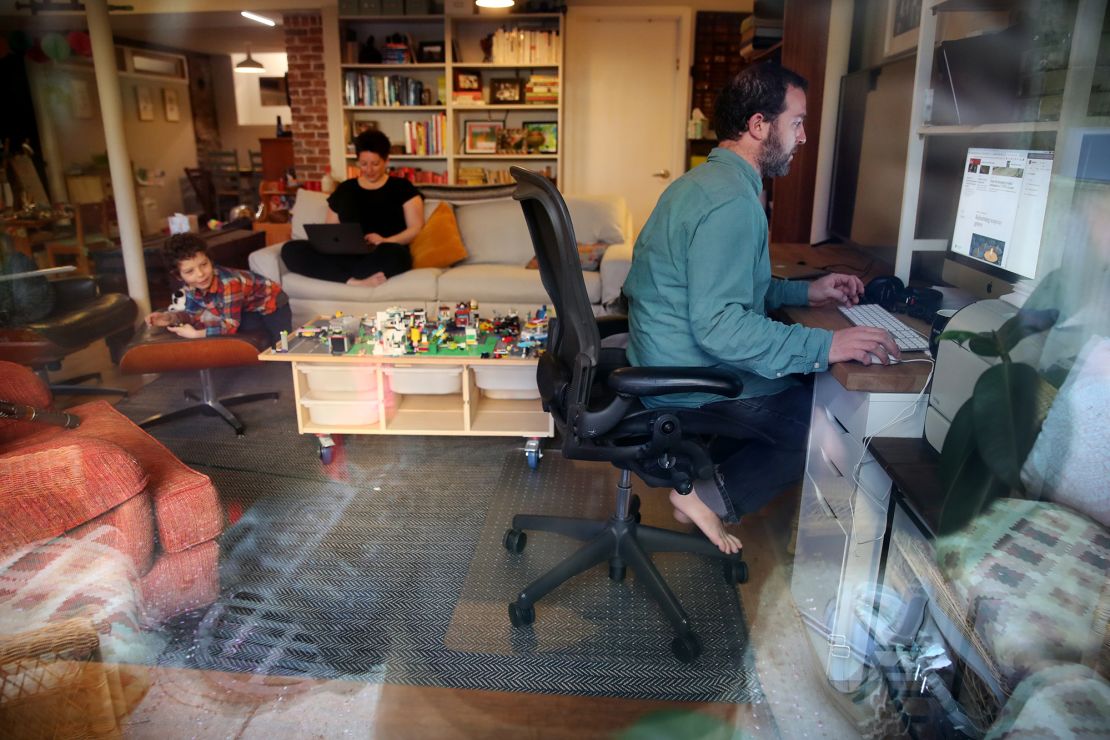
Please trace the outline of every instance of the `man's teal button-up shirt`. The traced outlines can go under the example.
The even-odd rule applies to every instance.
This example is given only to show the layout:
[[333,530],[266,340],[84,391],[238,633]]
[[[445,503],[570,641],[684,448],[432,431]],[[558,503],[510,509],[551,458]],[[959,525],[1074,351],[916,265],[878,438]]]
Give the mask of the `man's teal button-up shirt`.
[[[706,163],[683,175],[666,189],[636,241],[631,269],[623,289],[630,301],[628,358],[635,366],[680,366],[725,367],[734,371],[744,384],[742,398],[776,394],[795,382],[789,375],[826,370],[832,334],[826,330],[783,324],[767,317],[767,311],[782,305],[808,305],[808,283],[771,278],[767,220],[759,198],[763,183],[755,169],[735,152],[719,147],[712,150]],[[649,405],[695,406],[724,399],[710,394],[676,394],[644,400]]]

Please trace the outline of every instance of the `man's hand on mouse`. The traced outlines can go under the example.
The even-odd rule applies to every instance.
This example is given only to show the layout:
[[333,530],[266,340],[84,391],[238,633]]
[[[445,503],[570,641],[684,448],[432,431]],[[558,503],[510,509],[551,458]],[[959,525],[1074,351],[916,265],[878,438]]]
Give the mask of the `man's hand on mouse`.
[[832,305],[851,306],[857,304],[864,292],[864,286],[859,277],[835,273],[831,273],[811,282],[808,288],[808,301],[810,307],[823,307]]
[[831,364],[854,360],[866,365],[874,364],[876,361],[885,365],[890,363],[890,356],[900,360],[900,351],[891,335],[886,330],[872,327],[858,326],[834,331],[827,364]]

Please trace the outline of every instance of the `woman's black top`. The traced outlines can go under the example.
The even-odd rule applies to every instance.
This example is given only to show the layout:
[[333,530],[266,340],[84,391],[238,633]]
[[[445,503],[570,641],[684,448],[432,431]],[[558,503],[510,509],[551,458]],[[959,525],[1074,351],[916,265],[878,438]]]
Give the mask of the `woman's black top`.
[[390,176],[382,187],[375,189],[367,189],[360,186],[357,178],[352,178],[340,184],[328,199],[328,205],[338,216],[340,221],[359,223],[364,234],[377,233],[384,237],[390,237],[407,229],[403,206],[407,202],[420,194],[409,180]]

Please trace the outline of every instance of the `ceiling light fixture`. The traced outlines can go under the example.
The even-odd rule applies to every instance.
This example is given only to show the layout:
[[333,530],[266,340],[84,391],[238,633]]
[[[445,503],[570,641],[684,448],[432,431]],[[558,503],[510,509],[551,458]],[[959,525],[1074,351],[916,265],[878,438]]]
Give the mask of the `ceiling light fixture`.
[[507,8],[511,7],[515,4],[514,0],[475,0],[475,4],[480,7],[487,8]]
[[235,72],[249,74],[262,74],[266,71],[264,65],[253,59],[251,55],[250,47],[248,44],[246,59],[235,65]]
[[241,11],[241,16],[250,20],[272,27],[276,26],[276,21],[266,17],[247,11]]

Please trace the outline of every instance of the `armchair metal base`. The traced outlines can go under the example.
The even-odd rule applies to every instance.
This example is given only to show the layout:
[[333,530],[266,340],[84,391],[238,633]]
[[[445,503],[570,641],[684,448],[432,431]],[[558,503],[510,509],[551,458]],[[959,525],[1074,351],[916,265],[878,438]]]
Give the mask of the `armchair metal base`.
[[524,627],[535,620],[534,604],[561,584],[597,564],[608,560],[610,579],[622,581],[629,565],[636,572],[638,579],[658,603],[675,630],[676,636],[671,646],[676,657],[683,662],[692,662],[700,655],[701,645],[686,613],[650,558],[652,552],[686,552],[708,556],[724,561],[725,580],[731,585],[747,582],[747,565],[742,560],[742,553],[728,556],[703,537],[639,524],[639,500],[631,494],[630,471],[622,470],[617,489],[617,504],[615,514],[605,521],[553,516],[516,515],[504,538],[504,545],[510,552],[521,553],[527,540],[524,530],[555,532],[585,542],[581,548],[522,590],[508,608],[510,619],[514,627]]
[[268,392],[244,394],[237,394],[220,398],[215,393],[211,369],[199,370],[201,382],[201,391],[199,395],[190,389],[183,392],[188,400],[195,401],[192,405],[176,410],[154,415],[140,422],[139,426],[144,428],[201,413],[211,416],[219,416],[232,427],[238,436],[245,435],[245,427],[241,420],[227,407],[262,400],[275,400],[280,397],[280,392]]

